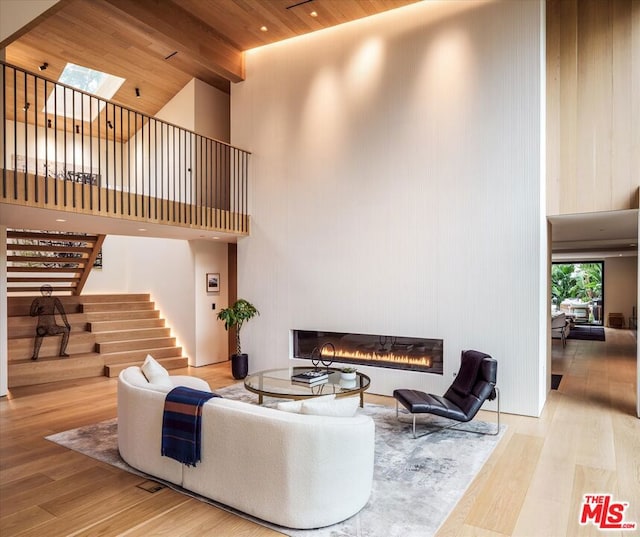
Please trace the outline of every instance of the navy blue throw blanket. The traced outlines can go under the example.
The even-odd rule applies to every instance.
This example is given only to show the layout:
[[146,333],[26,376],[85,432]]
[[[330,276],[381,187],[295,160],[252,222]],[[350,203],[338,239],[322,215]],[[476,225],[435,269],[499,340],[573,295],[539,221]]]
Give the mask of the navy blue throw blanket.
[[201,419],[202,411],[202,405],[211,398],[220,396],[214,393],[197,390],[182,386],[178,386],[167,394],[164,407],[162,433],[162,455],[170,457],[188,466],[195,466],[200,460]]

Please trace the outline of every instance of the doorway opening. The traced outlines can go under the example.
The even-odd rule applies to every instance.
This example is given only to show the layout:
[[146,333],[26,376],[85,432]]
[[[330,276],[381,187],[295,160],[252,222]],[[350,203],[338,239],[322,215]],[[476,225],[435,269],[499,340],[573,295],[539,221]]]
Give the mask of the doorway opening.
[[577,261],[575,262],[553,262],[551,273],[551,293],[552,311],[564,312],[568,320],[576,324],[588,324],[602,326],[604,317],[604,261]]

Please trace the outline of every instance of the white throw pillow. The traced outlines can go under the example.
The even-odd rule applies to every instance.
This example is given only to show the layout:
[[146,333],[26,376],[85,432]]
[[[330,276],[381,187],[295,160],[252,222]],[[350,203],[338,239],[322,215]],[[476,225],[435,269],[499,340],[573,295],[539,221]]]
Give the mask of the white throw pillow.
[[141,368],[142,371],[149,383],[156,385],[169,387],[173,387],[173,384],[169,378],[169,374],[167,370],[150,355],[147,356]]
[[303,414],[339,417],[351,417],[355,415],[359,405],[359,397],[350,397],[346,398],[338,398],[332,401],[317,401],[317,399],[306,401],[303,402],[301,412]]
[[[303,400],[298,400],[294,401],[289,401],[281,402],[277,404],[277,409],[283,411],[295,413],[301,413],[302,408]],[[314,401],[329,401],[335,399],[335,394],[327,394],[329,395],[320,396],[312,399]]]

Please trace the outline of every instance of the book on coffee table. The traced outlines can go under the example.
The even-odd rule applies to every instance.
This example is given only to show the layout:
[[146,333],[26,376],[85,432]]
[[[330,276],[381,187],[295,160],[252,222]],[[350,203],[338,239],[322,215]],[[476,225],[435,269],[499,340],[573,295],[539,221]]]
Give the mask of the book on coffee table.
[[325,371],[312,370],[295,374],[291,376],[291,381],[310,384],[314,384],[319,382],[328,381],[328,373]]
[[320,386],[328,383],[328,377],[315,381],[307,382],[309,381],[303,381],[291,380],[291,385],[303,386],[308,388],[313,387]]

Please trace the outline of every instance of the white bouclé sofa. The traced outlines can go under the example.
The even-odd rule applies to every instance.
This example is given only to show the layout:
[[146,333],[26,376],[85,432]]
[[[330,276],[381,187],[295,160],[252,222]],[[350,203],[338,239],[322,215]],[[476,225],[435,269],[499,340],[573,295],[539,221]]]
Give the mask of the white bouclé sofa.
[[132,467],[260,519],[282,526],[303,529],[327,526],[351,517],[367,503],[372,488],[374,449],[374,423],[370,417],[358,414],[351,417],[332,417],[294,413],[224,398],[213,398],[203,405],[202,423],[201,461],[193,468],[161,455],[161,435],[164,400],[171,387],[180,385],[210,392],[207,382],[194,377],[169,376],[170,382],[150,383],[139,367],[133,366],[121,371],[118,381],[118,445],[121,456]]

